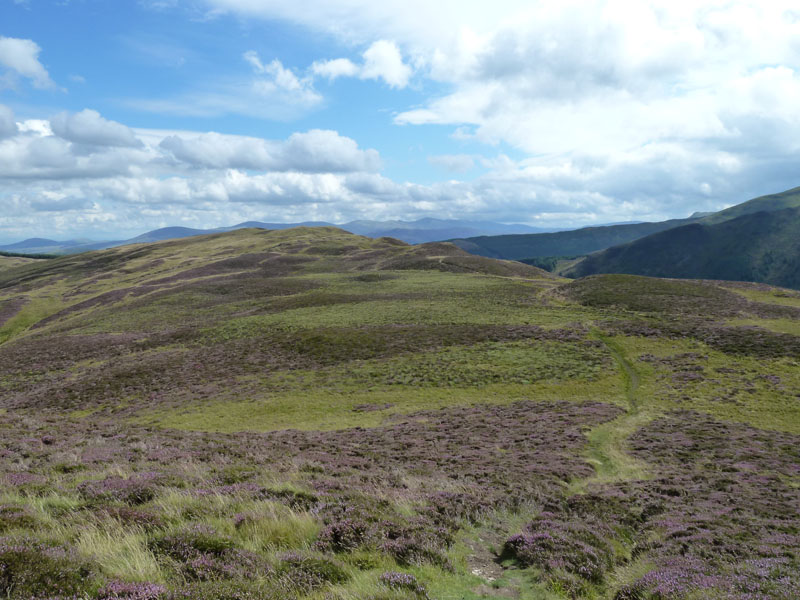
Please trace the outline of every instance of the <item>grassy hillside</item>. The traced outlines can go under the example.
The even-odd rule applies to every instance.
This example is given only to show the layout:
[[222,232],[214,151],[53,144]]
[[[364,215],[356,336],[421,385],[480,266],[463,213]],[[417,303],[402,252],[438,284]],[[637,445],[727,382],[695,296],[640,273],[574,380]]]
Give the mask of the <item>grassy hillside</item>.
[[37,261],[37,259],[22,255],[15,255],[11,253],[0,253],[0,271]]
[[800,186],[780,193],[763,196],[748,201],[717,212],[707,216],[702,219],[703,224],[716,224],[742,216],[760,212],[772,212],[792,208],[800,208]]
[[577,277],[595,273],[625,273],[665,277],[718,279],[761,282],[792,288],[800,288],[800,207],[773,212],[761,212],[744,215],[735,219],[711,225],[694,224],[659,233],[625,245],[614,247],[588,257],[571,268],[569,272]]
[[281,231],[245,230],[83,254],[0,270],[0,595],[11,598],[310,600],[533,599],[794,598],[800,588],[800,403],[800,293],[759,285],[663,280],[630,276],[596,276],[571,282],[526,265],[472,256],[447,243],[410,246],[391,238],[367,239],[331,227]]

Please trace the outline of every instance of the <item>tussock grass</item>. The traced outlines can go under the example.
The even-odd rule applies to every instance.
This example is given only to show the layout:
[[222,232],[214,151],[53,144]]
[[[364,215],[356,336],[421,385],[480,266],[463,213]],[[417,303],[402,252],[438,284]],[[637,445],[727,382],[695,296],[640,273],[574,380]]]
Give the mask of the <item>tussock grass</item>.
[[264,551],[271,552],[293,548],[305,549],[309,548],[319,531],[320,525],[309,512],[295,511],[285,506],[272,502],[258,502],[249,507],[243,506],[237,515],[241,520],[239,525],[235,527],[235,537],[240,540],[243,547],[255,551]]
[[111,520],[81,526],[78,531],[75,546],[79,552],[87,558],[92,559],[108,577],[125,581],[162,583],[166,582],[166,575],[153,554],[147,547],[147,535],[142,529],[134,527],[122,527],[115,521]]

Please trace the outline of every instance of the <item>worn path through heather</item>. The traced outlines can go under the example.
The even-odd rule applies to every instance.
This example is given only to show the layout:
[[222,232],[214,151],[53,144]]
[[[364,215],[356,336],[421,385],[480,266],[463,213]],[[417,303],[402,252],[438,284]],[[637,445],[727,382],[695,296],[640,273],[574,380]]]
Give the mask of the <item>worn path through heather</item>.
[[569,490],[574,493],[584,492],[590,485],[642,479],[646,478],[648,473],[647,464],[630,456],[627,451],[627,439],[639,429],[655,417],[655,413],[643,409],[642,400],[639,395],[640,375],[627,357],[623,348],[609,337],[595,331],[592,335],[606,346],[617,364],[624,388],[626,403],[626,411],[622,415],[591,430],[587,435],[589,443],[587,453],[588,459],[595,469],[595,474],[591,477],[573,482]]

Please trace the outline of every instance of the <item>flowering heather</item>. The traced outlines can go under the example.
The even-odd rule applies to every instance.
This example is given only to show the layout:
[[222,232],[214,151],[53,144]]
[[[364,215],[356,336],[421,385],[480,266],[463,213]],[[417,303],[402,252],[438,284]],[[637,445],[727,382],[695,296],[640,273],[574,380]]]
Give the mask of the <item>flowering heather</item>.
[[288,587],[295,588],[303,592],[309,592],[329,584],[343,583],[349,579],[349,573],[337,562],[328,558],[294,552],[281,554],[279,572]]
[[47,545],[28,539],[0,538],[0,594],[13,598],[40,598],[44,596],[70,596],[79,594],[87,590],[88,579],[92,572],[92,566],[64,547]]
[[381,583],[394,590],[404,591],[408,591],[420,598],[428,599],[428,594],[424,585],[419,582],[414,576],[409,574],[396,572],[385,572],[380,577]]
[[109,477],[100,481],[88,481],[80,485],[78,489],[85,498],[90,501],[113,500],[132,505],[143,504],[153,499],[156,495],[156,486],[163,477],[160,473],[151,472],[143,474],[138,474],[129,478]]
[[111,581],[98,591],[97,600],[159,600],[165,597],[167,593],[167,589],[162,585],[150,583],[130,583],[115,581]]
[[180,565],[183,576],[190,581],[205,581],[241,578],[247,579],[265,575],[272,571],[269,563],[260,555],[236,547],[232,539],[220,535],[211,527],[198,524],[178,532],[157,537],[151,543],[152,550],[175,561]]
[[588,521],[576,516],[572,519],[566,521],[548,513],[542,513],[537,519],[527,525],[525,532],[511,537],[505,542],[503,553],[504,557],[513,559],[525,566],[534,565],[549,571],[564,570],[592,582],[599,583],[603,580],[605,573],[614,566],[614,551],[611,545],[616,533],[607,525],[597,520]]

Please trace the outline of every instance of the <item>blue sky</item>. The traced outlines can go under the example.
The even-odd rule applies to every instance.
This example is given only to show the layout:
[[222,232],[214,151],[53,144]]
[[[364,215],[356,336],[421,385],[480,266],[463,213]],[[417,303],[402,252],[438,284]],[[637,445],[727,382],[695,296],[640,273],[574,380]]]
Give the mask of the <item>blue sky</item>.
[[273,221],[442,218],[483,219],[555,227],[687,216],[799,185],[800,131],[800,13],[791,2],[706,1],[688,2],[589,0],[558,3],[508,0],[494,2],[313,0],[301,3],[276,0],[0,0],[0,242],[33,236],[109,238],[168,225],[212,227],[248,220]]

